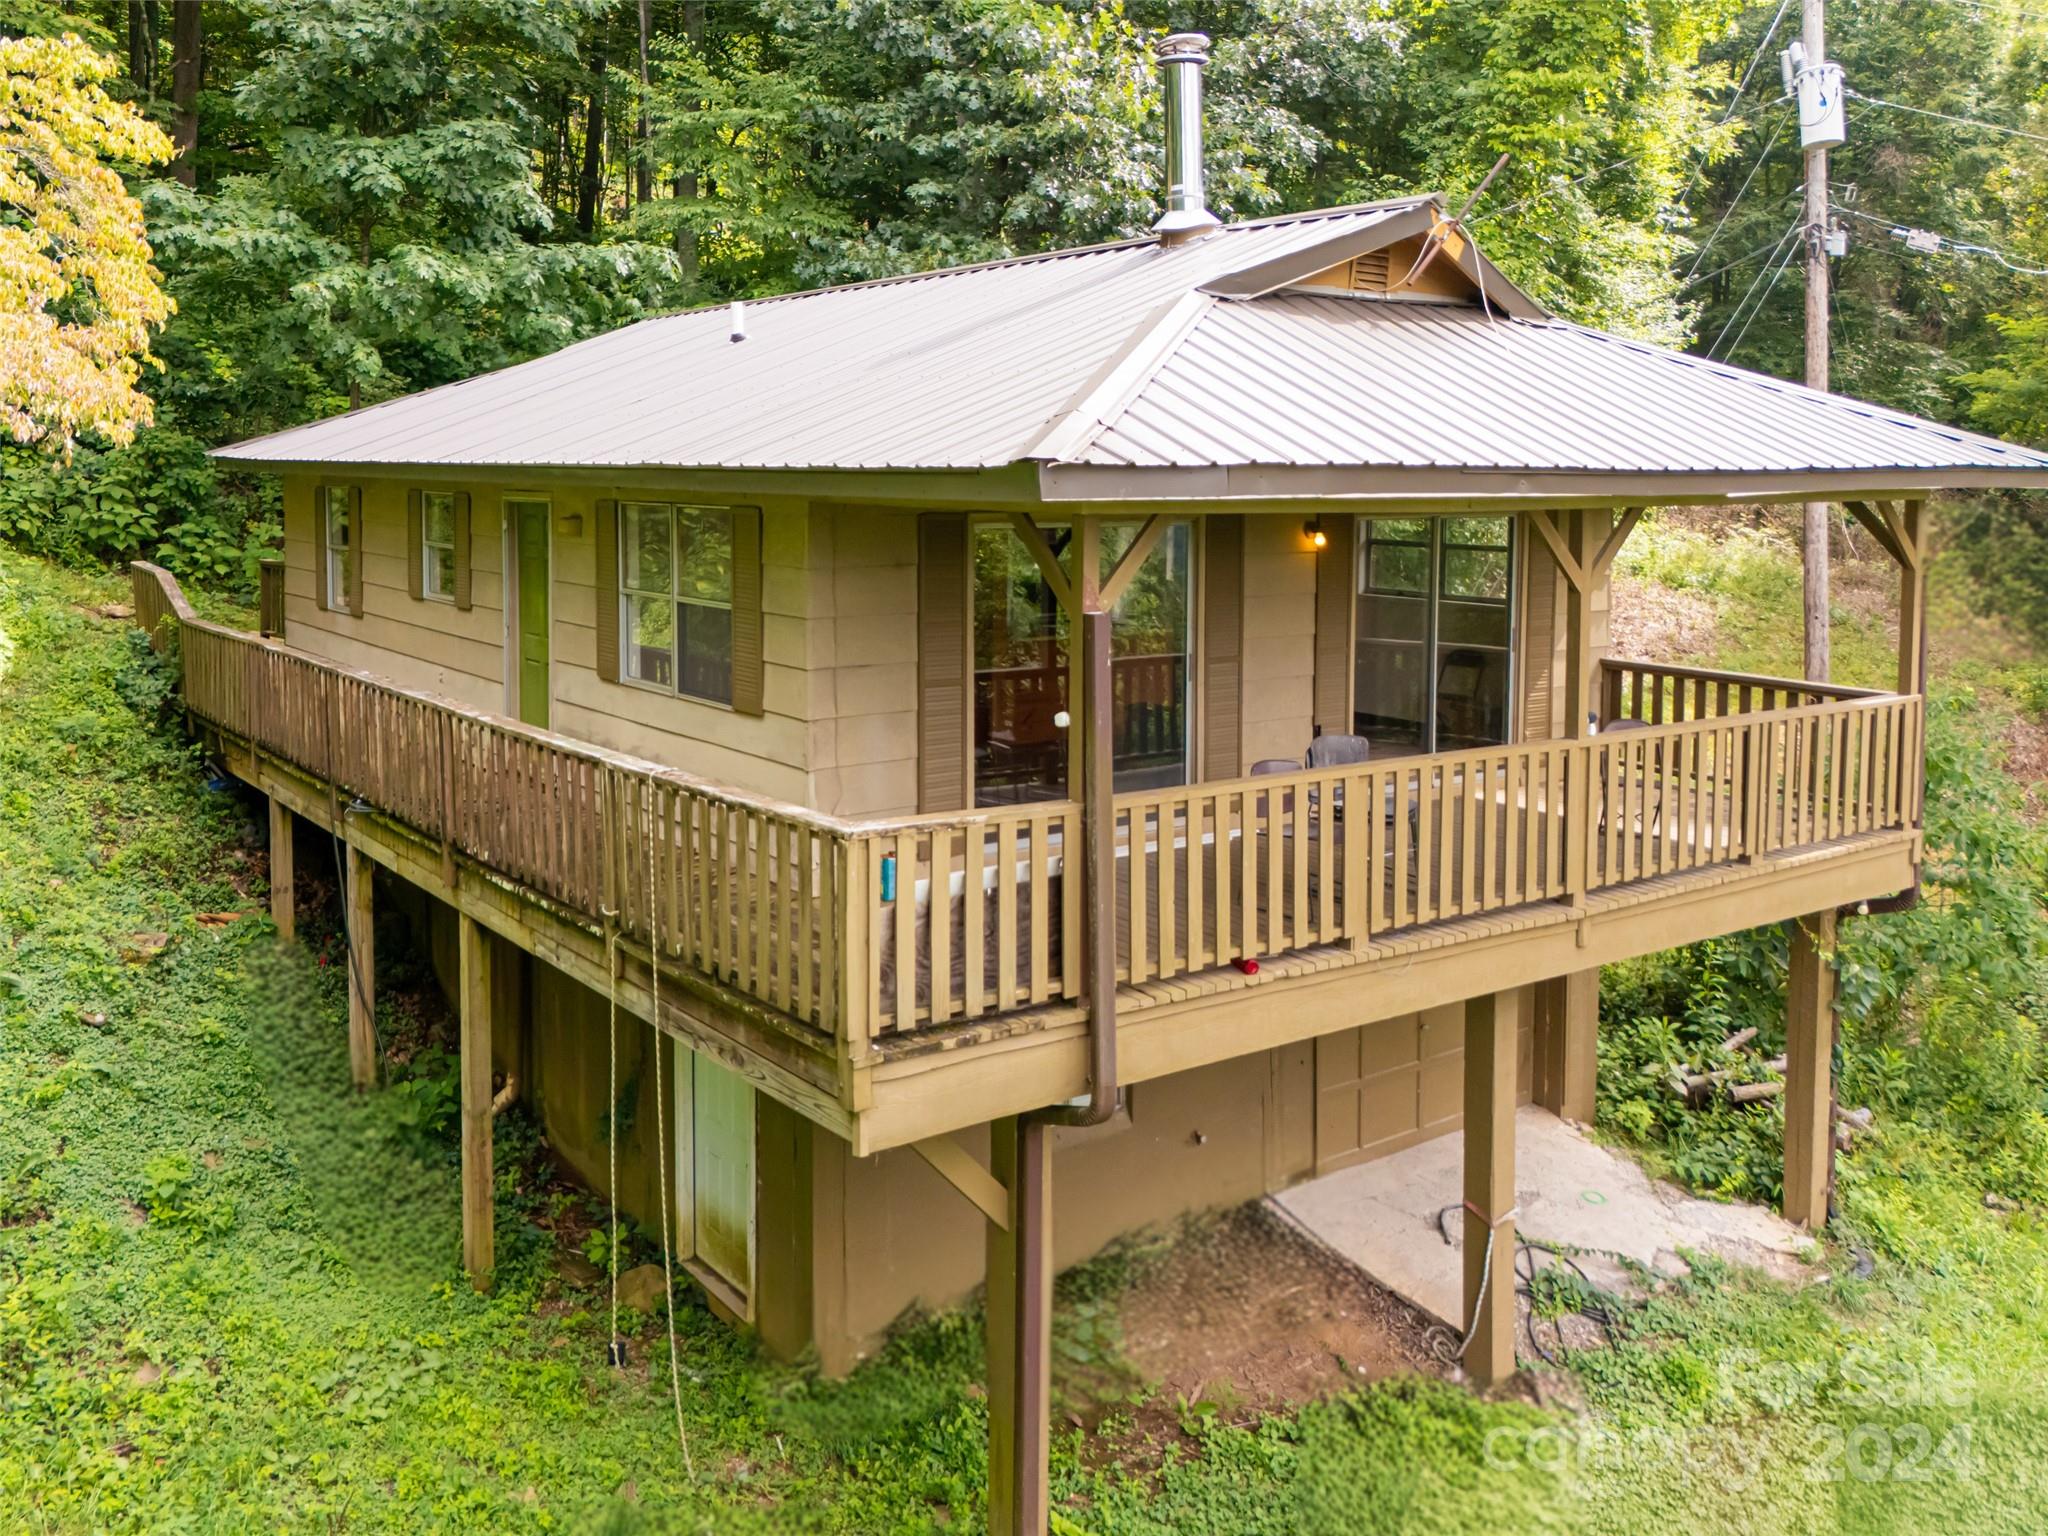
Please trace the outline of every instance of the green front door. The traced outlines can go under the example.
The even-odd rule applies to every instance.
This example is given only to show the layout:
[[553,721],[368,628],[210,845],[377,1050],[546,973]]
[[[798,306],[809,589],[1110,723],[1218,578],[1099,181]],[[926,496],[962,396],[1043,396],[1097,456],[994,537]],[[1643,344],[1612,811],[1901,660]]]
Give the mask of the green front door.
[[545,501],[517,500],[507,502],[507,516],[513,527],[516,567],[517,668],[516,677],[518,719],[543,729],[549,725],[550,688],[549,561],[550,507]]
[[694,1246],[698,1259],[735,1287],[743,1297],[751,1292],[751,1221],[754,1193],[754,1102],[752,1085],[744,1078],[702,1054],[694,1056],[691,1116],[694,1166],[692,1171]]

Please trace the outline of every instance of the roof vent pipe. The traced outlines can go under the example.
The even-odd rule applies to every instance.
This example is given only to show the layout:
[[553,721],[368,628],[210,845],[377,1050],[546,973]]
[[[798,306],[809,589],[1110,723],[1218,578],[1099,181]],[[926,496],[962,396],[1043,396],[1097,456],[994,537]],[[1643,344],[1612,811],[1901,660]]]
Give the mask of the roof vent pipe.
[[1165,244],[1173,244],[1218,227],[1221,221],[1205,207],[1203,148],[1202,70],[1209,57],[1210,38],[1201,32],[1168,35],[1156,45],[1155,56],[1162,70],[1167,129],[1166,148],[1167,195],[1166,210],[1152,227]]

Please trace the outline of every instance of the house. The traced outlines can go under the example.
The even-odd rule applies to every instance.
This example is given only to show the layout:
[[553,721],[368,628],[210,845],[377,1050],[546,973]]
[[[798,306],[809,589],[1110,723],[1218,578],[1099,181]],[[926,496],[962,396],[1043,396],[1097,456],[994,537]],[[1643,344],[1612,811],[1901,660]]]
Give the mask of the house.
[[[1483,1381],[1513,1370],[1511,1269],[1483,1256],[1513,1234],[1515,1105],[1591,1120],[1600,965],[1776,920],[1795,924],[1786,1099],[1787,1215],[1826,1217],[1832,940],[1838,913],[1914,890],[1921,858],[1925,499],[1943,488],[2048,484],[2048,455],[1558,321],[1498,274],[1432,195],[1220,226],[1201,202],[1198,37],[1163,44],[1174,123],[1170,209],[1149,238],[654,318],[528,363],[223,450],[284,479],[284,589],[263,637],[196,620],[165,572],[136,567],[139,618],[177,630],[187,707],[232,771],[270,797],[278,917],[290,928],[295,821],[341,839],[359,977],[376,899],[402,903],[434,938],[461,999],[465,1262],[488,1278],[492,1098],[525,1096],[564,1159],[647,1221],[670,1220],[683,1264],[773,1347],[845,1369],[908,1303],[950,1304],[987,1278],[996,1528],[1043,1530],[1050,1275],[1127,1230],[1463,1129],[1470,1368]],[[1900,565],[1899,677],[1889,692],[1654,665],[1608,654],[1609,568],[1646,504],[1840,499]],[[360,1080],[374,1072],[370,998],[354,988],[350,1037]]]

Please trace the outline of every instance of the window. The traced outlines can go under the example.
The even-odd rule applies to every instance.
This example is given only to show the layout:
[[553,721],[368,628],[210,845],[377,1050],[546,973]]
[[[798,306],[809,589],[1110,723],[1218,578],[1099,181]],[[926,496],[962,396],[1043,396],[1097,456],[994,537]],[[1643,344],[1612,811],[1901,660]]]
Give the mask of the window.
[[427,599],[454,602],[456,594],[455,496],[451,492],[430,492],[421,494],[421,596]]
[[322,486],[324,539],[324,577],[327,608],[345,612],[351,608],[354,586],[355,530],[352,526],[350,512],[352,499],[349,487],[336,485]]
[[733,516],[729,509],[653,502],[619,503],[622,675],[639,682],[718,703],[733,702]]
[[1355,729],[1383,753],[1449,751],[1506,742],[1508,730],[1512,619],[1512,521],[1503,517],[1367,519],[1359,545]]
[[[982,806],[1064,798],[1069,791],[1069,697],[1071,653],[1068,618],[1016,530],[1005,522],[977,524],[973,537],[973,654],[975,799]],[[1192,527],[1185,522],[1171,524],[1115,602],[1111,628],[1111,727],[1114,786],[1119,792],[1177,785],[1187,782],[1192,634]],[[1116,521],[1103,526],[1100,547],[1101,574],[1108,576],[1139,534],[1143,523]],[[1055,558],[1071,572],[1075,553],[1072,529],[1048,525],[1043,531]]]

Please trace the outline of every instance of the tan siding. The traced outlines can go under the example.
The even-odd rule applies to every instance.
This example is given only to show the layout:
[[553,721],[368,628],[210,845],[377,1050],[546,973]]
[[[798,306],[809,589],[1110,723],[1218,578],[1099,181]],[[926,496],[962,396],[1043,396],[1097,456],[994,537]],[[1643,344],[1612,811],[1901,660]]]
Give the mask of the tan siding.
[[[968,650],[968,522],[964,513],[927,513],[920,520],[919,656],[920,678],[917,722],[920,767],[919,808],[927,812],[959,809],[967,803],[969,661]],[[868,749],[883,745],[870,731],[863,739]],[[849,731],[838,732],[842,750],[851,746]],[[891,718],[869,716],[859,724]],[[841,647],[841,661],[849,659]]]
[[1262,758],[1302,758],[1313,733],[1316,608],[1316,560],[1303,539],[1298,517],[1248,515],[1245,520],[1244,624],[1244,707],[1243,768]]
[[812,513],[811,610],[809,665],[812,803],[820,810],[843,815],[880,815],[916,812],[919,804],[919,516],[909,511],[820,504]]
[[805,804],[811,799],[808,666],[816,644],[810,632],[810,516],[802,503],[770,501],[763,508],[762,632],[764,713],[756,717],[597,676],[596,489],[581,486],[477,483],[470,487],[472,609],[407,596],[407,484],[403,481],[366,481],[363,553],[366,610],[361,618],[318,609],[313,600],[316,569],[312,480],[287,477],[285,511],[288,640],[303,649],[495,712],[505,711],[503,504],[507,496],[543,496],[553,506],[552,575],[554,728],[562,733],[644,756],[745,789]]
[[1202,750],[1199,771],[1211,779],[1234,777],[1243,772],[1245,595],[1244,518],[1240,513],[1206,517],[1201,524],[1203,539],[1200,569],[1202,658]]

